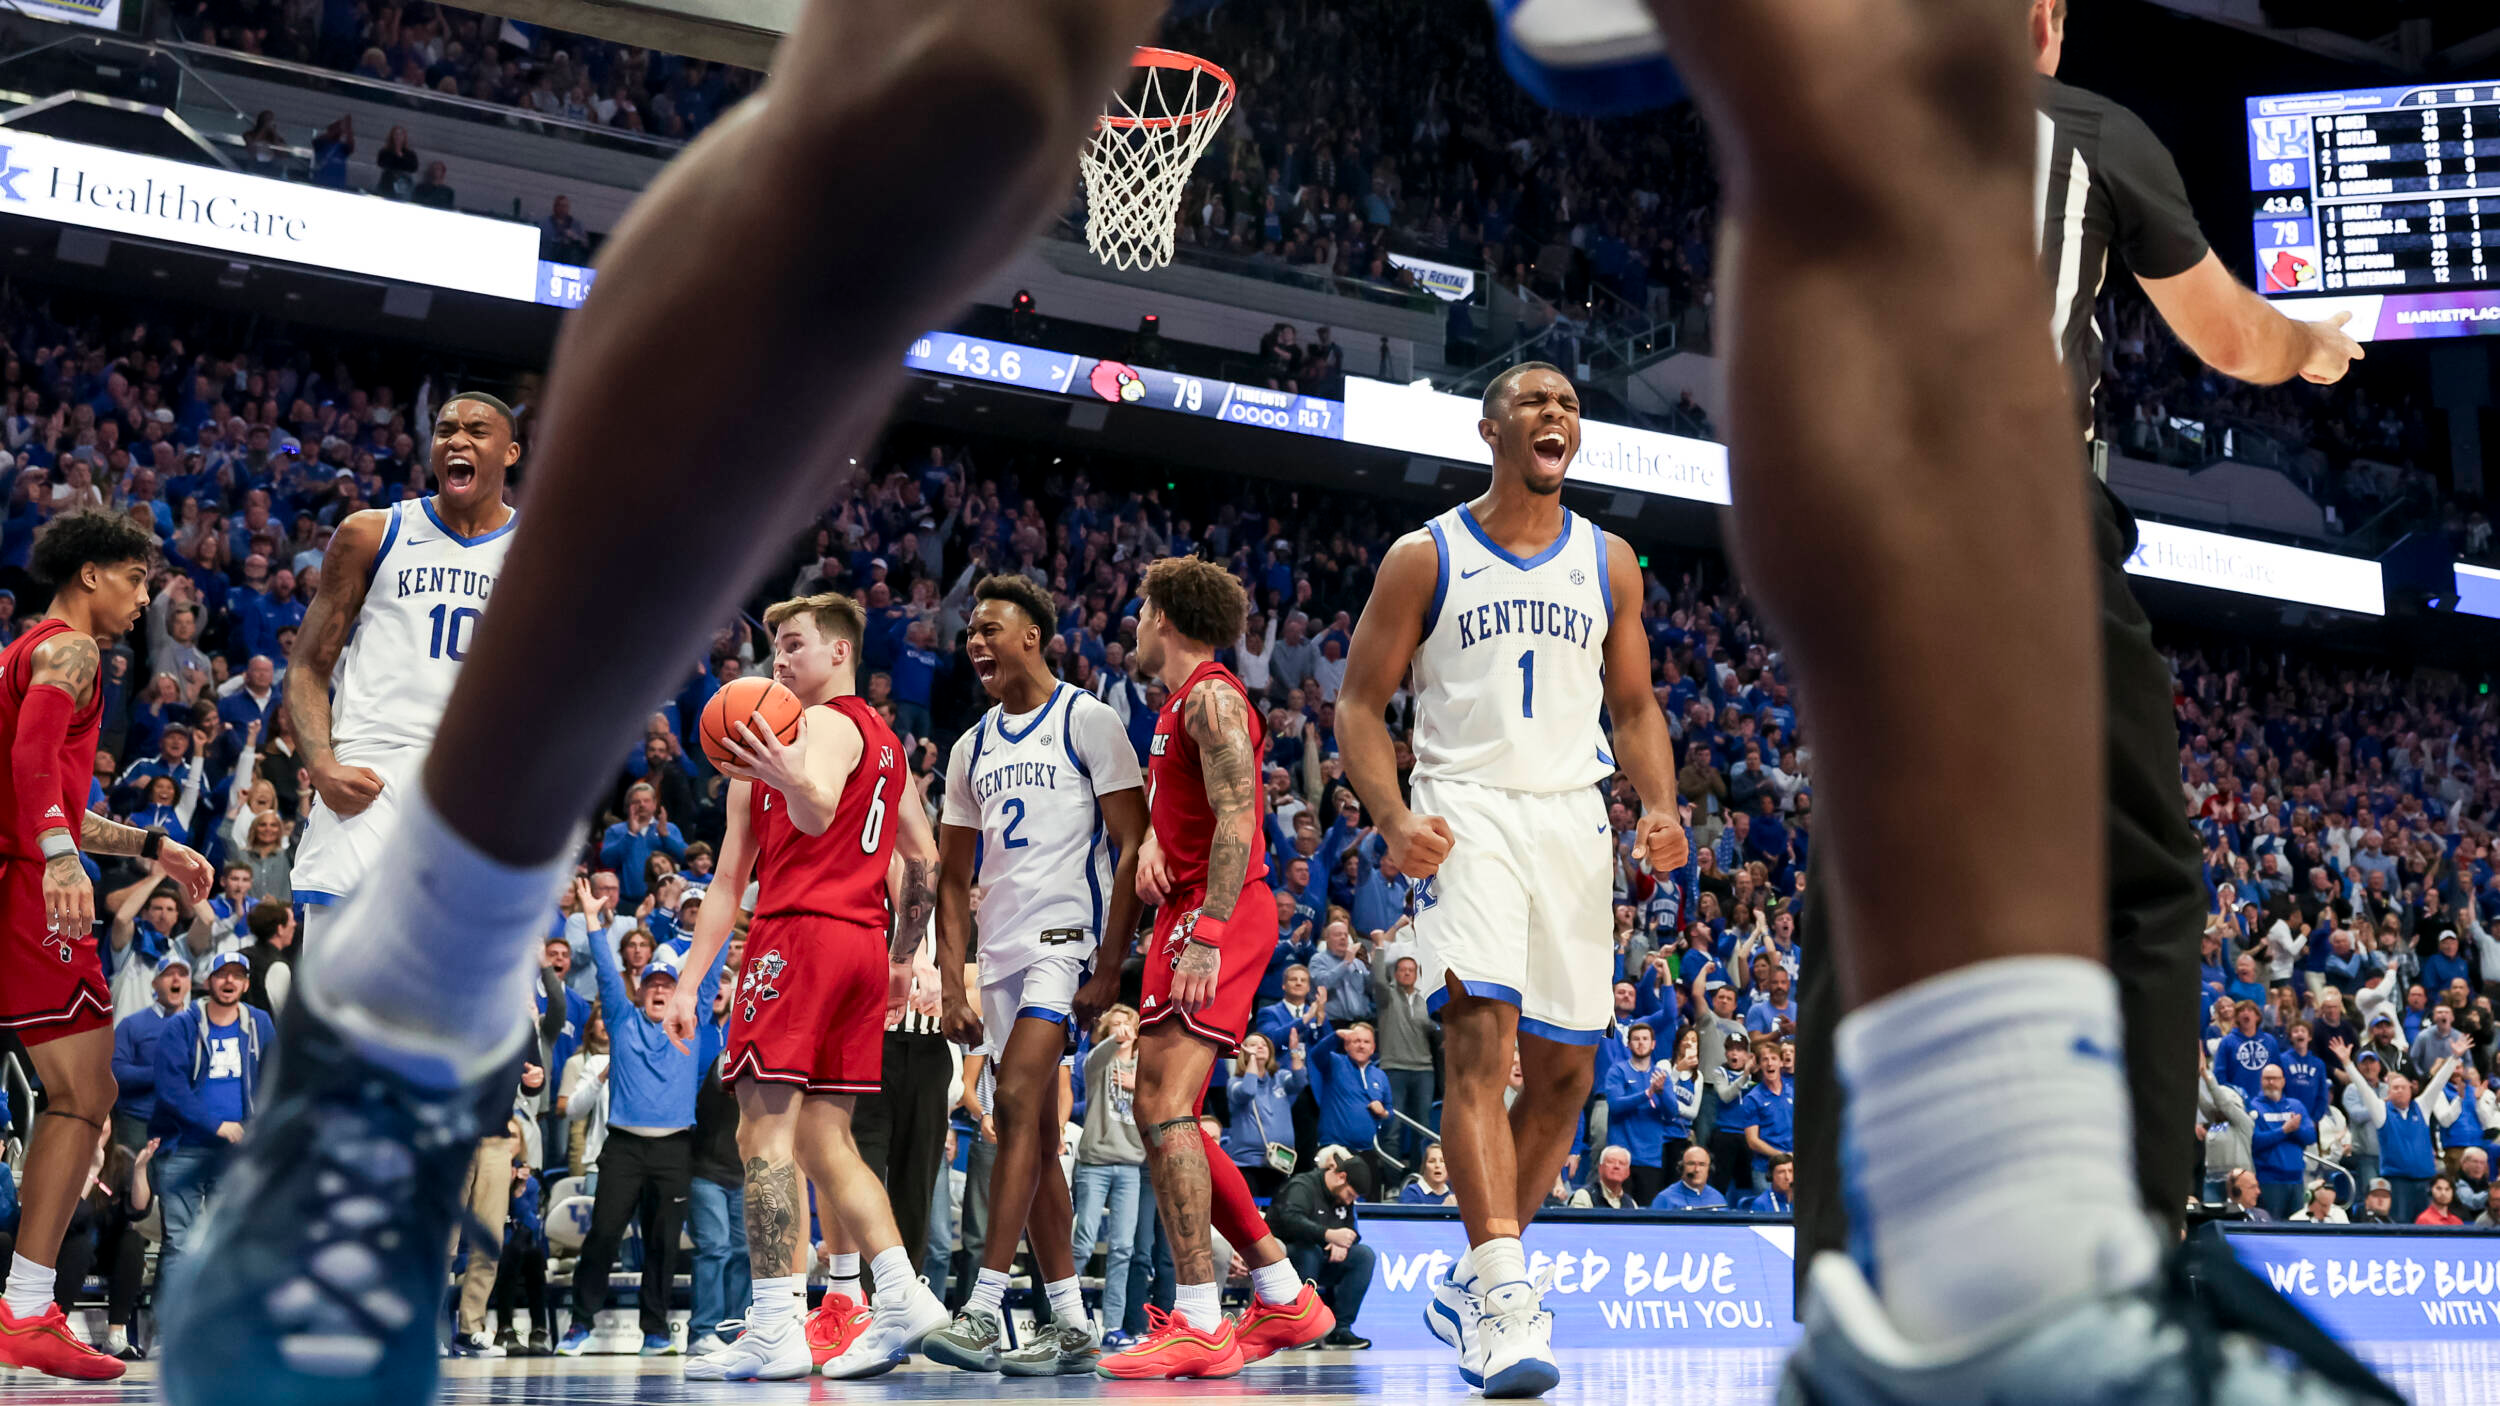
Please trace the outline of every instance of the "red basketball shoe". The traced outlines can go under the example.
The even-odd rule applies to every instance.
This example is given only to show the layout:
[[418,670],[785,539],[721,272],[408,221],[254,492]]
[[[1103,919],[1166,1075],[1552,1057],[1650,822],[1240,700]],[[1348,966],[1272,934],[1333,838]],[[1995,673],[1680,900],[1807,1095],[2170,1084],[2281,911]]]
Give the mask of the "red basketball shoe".
[[1096,1375],[1108,1379],[1226,1378],[1237,1374],[1244,1366],[1244,1357],[1231,1320],[1224,1320],[1212,1333],[1190,1327],[1180,1315],[1147,1306],[1148,1335],[1126,1350],[1102,1356],[1095,1366]]
[[1320,1298],[1315,1285],[1305,1280],[1295,1300],[1285,1305],[1273,1305],[1255,1299],[1251,1307],[1239,1317],[1236,1334],[1244,1364],[1254,1363],[1276,1353],[1297,1348],[1321,1339],[1337,1326],[1332,1312]]
[[805,1321],[805,1336],[812,1357],[817,1368],[845,1353],[873,1320],[873,1310],[840,1293],[828,1291],[818,1308]]
[[27,1318],[16,1317],[0,1302],[0,1366],[30,1369],[58,1378],[99,1381],[116,1379],[124,1375],[125,1363],[88,1345],[71,1331],[58,1304],[47,1304],[42,1314]]

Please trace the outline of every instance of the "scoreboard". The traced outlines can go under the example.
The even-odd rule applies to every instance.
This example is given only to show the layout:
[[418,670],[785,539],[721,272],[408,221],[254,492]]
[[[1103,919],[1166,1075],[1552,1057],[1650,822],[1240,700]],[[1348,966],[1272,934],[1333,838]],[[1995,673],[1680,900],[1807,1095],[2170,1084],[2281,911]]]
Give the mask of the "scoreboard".
[[2296,317],[2315,318],[2351,311],[2356,337],[2386,339],[2500,332],[2500,82],[2380,88],[2248,99],[2251,207],[2258,290]]
[[1344,439],[1345,406],[1340,401],[1243,385],[1215,378],[1182,374],[1115,361],[944,332],[931,332],[913,342],[903,360],[910,369],[1119,405],[1126,404],[1322,438]]

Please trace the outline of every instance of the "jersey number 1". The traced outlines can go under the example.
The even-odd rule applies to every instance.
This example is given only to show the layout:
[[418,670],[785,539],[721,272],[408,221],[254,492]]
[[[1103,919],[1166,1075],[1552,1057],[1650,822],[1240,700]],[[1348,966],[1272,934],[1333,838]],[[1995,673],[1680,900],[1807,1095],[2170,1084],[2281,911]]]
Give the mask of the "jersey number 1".
[[1534,654],[1532,649],[1521,654],[1517,666],[1522,674],[1522,705],[1523,717],[1533,718],[1533,670]]
[[432,627],[429,653],[432,658],[448,658],[455,662],[464,660],[469,638],[481,613],[477,608],[464,607],[456,609],[448,605],[436,605],[429,614]]

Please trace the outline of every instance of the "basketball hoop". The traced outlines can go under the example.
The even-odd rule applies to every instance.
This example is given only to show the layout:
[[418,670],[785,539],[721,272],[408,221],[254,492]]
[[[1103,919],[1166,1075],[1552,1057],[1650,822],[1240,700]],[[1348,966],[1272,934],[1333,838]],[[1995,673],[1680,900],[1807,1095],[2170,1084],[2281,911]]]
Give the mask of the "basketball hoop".
[[1172,262],[1180,199],[1190,174],[1233,105],[1236,84],[1227,72],[1209,61],[1168,49],[1141,47],[1134,54],[1134,91],[1115,95],[1080,160],[1088,204],[1087,245],[1104,263],[1123,268],[1154,268]]

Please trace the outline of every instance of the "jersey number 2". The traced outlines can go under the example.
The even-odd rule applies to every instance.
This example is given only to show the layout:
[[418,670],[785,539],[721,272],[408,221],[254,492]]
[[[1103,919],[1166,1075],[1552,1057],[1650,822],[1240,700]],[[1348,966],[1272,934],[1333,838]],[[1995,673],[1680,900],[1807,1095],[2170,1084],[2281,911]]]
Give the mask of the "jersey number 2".
[[455,662],[464,660],[469,638],[481,613],[477,608],[436,605],[429,614],[432,626],[429,656],[438,659],[447,657]]
[[1522,674],[1522,705],[1523,717],[1533,718],[1533,699],[1534,653],[1532,649],[1521,654],[1517,666]]
[[1002,832],[1002,848],[1009,849],[1029,846],[1029,839],[1019,837],[1016,832],[1025,816],[1025,801],[1018,797],[1009,797],[1001,803],[1002,810],[1008,814],[1008,820]]

